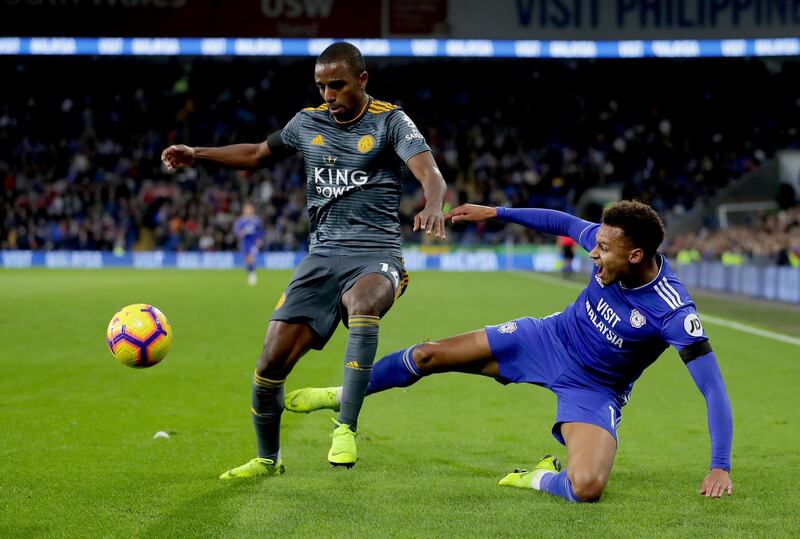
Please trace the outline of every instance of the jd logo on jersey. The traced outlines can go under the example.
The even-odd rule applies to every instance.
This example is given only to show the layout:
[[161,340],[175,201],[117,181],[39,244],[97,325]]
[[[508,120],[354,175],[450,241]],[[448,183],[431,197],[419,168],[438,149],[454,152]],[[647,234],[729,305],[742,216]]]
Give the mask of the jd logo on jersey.
[[360,153],[366,153],[370,151],[374,147],[375,143],[375,138],[370,135],[364,135],[359,139],[357,144],[357,148]]
[[690,335],[694,337],[699,337],[703,335],[703,329],[699,317],[693,313],[686,316],[684,320],[684,328],[686,332]]

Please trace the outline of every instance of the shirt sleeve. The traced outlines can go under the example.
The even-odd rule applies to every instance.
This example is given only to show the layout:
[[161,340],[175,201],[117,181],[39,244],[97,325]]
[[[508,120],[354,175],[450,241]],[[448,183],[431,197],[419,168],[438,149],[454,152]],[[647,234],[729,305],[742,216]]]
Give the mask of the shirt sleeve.
[[716,358],[694,306],[688,297],[683,297],[671,286],[666,285],[659,291],[673,301],[685,302],[682,306],[674,310],[665,317],[662,326],[662,336],[668,344],[676,348],[687,367],[696,385],[703,395],[707,406],[707,418],[712,450],[711,468],[720,468],[730,472],[730,457],[733,427],[731,408],[727,393]]
[[285,126],[281,132],[281,139],[286,145],[298,150],[302,150],[302,146],[300,136],[300,132],[302,124],[301,116],[302,112],[298,112]]
[[[688,363],[697,358],[710,352],[711,350],[706,334],[693,303],[687,303],[668,314],[662,322],[662,338],[670,345],[677,349],[684,363]],[[659,293],[670,294],[670,290],[660,290]],[[675,296],[667,296],[671,299]]]
[[417,154],[431,150],[424,138],[412,120],[400,109],[395,109],[389,113],[387,121],[388,139],[397,154],[404,163]]
[[497,219],[522,225],[537,231],[558,236],[568,236],[583,247],[587,251],[591,251],[596,244],[596,235],[600,225],[596,223],[589,222],[566,213],[554,210],[535,208],[513,208],[497,207]]
[[728,471],[731,469],[731,453],[733,430],[733,423],[731,407],[726,388],[714,353],[712,351],[687,364],[687,366],[696,385],[703,395],[706,402],[708,427],[711,440],[711,469],[718,468]]

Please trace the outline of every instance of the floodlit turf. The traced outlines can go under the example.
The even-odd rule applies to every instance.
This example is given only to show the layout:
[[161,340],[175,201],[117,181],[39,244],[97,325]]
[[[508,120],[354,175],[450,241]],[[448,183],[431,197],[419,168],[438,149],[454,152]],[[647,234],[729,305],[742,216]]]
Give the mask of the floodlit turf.
[[[255,445],[249,413],[250,381],[270,313],[289,277],[289,272],[260,272],[258,287],[247,287],[243,271],[5,270],[0,277],[0,536],[327,537],[495,536],[592,537],[796,536],[800,477],[798,409],[800,405],[800,347],[708,324],[707,329],[722,366],[734,409],[733,497],[713,501],[697,495],[710,460],[704,401],[676,353],[670,349],[638,382],[620,430],[621,447],[606,495],[600,504],[578,506],[532,491],[496,487],[497,480],[515,466],[530,465],[544,452],[565,453],[549,434],[556,400],[547,390],[531,386],[501,386],[491,380],[455,374],[435,376],[405,390],[391,391],[368,398],[361,419],[358,465],[351,470],[331,469],[326,461],[332,414],[284,415],[283,445],[286,476],[227,485],[216,478],[220,473],[253,457]],[[574,286],[519,273],[463,274],[421,272],[412,276],[411,288],[382,323],[379,353],[526,315],[545,315],[562,308],[578,294]],[[117,363],[107,351],[103,333],[112,314],[124,305],[137,302],[155,303],[169,318],[176,334],[173,349],[163,363],[149,370],[132,370]],[[286,388],[339,383],[345,334],[340,330],[324,352],[310,352],[293,371]],[[709,314],[731,318],[733,313],[711,310],[726,304],[709,301]],[[171,439],[152,440],[156,431],[170,431]]]

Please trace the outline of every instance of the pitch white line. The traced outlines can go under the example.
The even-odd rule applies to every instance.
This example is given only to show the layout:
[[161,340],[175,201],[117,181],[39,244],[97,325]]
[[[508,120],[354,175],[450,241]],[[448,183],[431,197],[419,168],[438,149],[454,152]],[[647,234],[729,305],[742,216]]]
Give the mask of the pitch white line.
[[571,281],[567,281],[562,278],[554,277],[546,274],[522,271],[512,271],[513,274],[523,277],[551,284],[553,284],[568,288],[580,290],[584,289],[588,285]]
[[742,332],[760,336],[793,345],[800,346],[800,338],[791,337],[783,334],[761,329],[737,322],[720,318],[710,315],[705,314],[700,317],[703,322],[707,322],[737,330]]
[[[741,332],[759,336],[792,345],[800,346],[800,338],[798,338],[762,329],[748,325],[706,314],[701,315],[702,321],[736,330]],[[550,284],[557,285],[566,288],[582,290],[586,285],[581,284],[546,275],[534,273],[515,271],[514,274],[527,278]]]

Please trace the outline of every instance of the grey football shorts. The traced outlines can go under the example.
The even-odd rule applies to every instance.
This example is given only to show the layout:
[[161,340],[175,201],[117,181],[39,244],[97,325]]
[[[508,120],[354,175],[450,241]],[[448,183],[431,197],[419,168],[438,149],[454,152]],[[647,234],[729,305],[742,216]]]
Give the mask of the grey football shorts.
[[271,320],[306,324],[313,330],[317,337],[312,347],[318,350],[322,349],[331,337],[341,319],[347,321],[347,313],[341,302],[342,296],[363,276],[375,273],[383,275],[391,282],[395,295],[395,300],[404,293],[409,281],[402,259],[390,254],[375,253],[363,255],[330,255],[310,254],[304,258],[295,270],[290,284],[279,300]]

